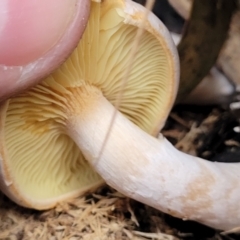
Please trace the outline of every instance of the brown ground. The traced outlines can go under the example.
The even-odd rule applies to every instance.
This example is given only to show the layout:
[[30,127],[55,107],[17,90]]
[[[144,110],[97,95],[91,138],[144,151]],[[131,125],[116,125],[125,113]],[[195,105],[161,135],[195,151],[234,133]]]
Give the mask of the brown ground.
[[[237,235],[231,235],[225,236],[214,230],[193,222],[179,220],[137,202],[128,199],[108,187],[104,187],[93,194],[75,199],[68,203],[64,203],[54,209],[43,212],[39,212],[22,208],[13,203],[0,194],[0,239],[25,239],[58,240],[62,239],[67,240],[76,240],[80,239],[89,240],[115,240],[166,239],[212,239],[216,240],[225,239],[240,239]],[[170,116],[166,127],[163,132],[174,145],[183,151],[210,159],[224,160],[229,159],[229,155],[237,157],[240,149],[240,137],[239,133],[234,132],[233,128],[238,125],[237,118],[230,111],[218,108],[204,107],[179,107],[174,110]]]

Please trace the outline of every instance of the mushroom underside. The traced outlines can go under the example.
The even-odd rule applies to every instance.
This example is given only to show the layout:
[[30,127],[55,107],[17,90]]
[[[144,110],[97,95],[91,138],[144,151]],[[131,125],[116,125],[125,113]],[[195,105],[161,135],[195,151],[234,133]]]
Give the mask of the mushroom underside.
[[[34,88],[4,103],[1,109],[0,129],[2,181],[5,185],[3,191],[14,200],[27,207],[40,208],[47,208],[66,196],[80,194],[103,183],[102,179],[90,166],[69,134],[68,128],[72,126],[70,116],[75,114],[82,115],[81,108],[91,108],[84,100],[84,94],[92,94],[93,99],[95,92],[100,92],[114,105],[117,101],[126,69],[129,63],[133,65],[126,85],[119,109],[125,116],[145,131],[155,136],[167,117],[175,87],[173,83],[173,64],[169,58],[169,49],[167,49],[163,40],[159,40],[146,26],[133,63],[129,56],[138,27],[125,22],[124,13],[119,3],[111,4],[109,0],[102,3],[92,2],[90,19],[83,37],[78,46],[69,59],[55,72]],[[6,183],[6,178],[13,183],[9,187]],[[35,200],[39,202],[38,206],[34,205]],[[52,204],[43,205],[44,201]]]

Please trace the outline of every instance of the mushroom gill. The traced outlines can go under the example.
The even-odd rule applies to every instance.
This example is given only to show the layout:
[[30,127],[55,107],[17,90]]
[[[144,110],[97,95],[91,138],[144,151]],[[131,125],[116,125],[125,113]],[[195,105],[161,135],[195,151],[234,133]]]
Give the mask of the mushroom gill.
[[174,71],[177,65],[177,59],[171,56],[175,54],[172,42],[168,43],[162,36],[166,34],[166,38],[170,38],[161,24],[155,26],[152,19],[153,15],[146,22],[145,28],[134,62],[130,63],[129,53],[141,19],[136,20],[136,16],[144,15],[144,9],[138,6],[139,12],[128,13],[129,8],[134,7],[136,3],[121,0],[115,1],[107,0],[102,2],[92,2],[90,18],[82,39],[76,49],[63,65],[40,84],[33,88],[7,101],[1,106],[0,129],[0,184],[2,189],[9,197],[23,206],[40,209],[52,207],[61,200],[81,194],[103,183],[103,181],[96,172],[92,169],[71,137],[71,131],[75,131],[71,116],[76,115],[80,118],[84,118],[83,114],[88,114],[82,109],[87,109],[91,113],[91,99],[96,100],[101,95],[114,105],[117,100],[127,66],[133,64],[124,92],[119,109],[126,117],[145,131],[155,136],[164,123],[171,107],[175,96],[177,75]]

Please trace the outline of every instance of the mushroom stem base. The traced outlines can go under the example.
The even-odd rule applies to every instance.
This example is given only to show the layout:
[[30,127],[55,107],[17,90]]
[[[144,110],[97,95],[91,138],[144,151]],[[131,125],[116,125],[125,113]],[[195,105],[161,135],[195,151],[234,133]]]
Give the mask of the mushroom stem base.
[[115,121],[101,155],[99,156],[102,146],[105,142],[105,138],[115,109],[101,94],[97,94],[95,98],[89,97],[91,103],[89,109],[85,108],[84,115],[78,112],[69,119],[68,126],[68,130],[69,134],[74,140],[83,153],[86,158],[109,185],[125,195],[172,215],[180,218],[194,220],[218,229],[228,230],[238,226],[240,222],[240,164],[234,164],[214,163],[182,153],[176,149],[164,138],[157,139],[147,134],[118,112]]

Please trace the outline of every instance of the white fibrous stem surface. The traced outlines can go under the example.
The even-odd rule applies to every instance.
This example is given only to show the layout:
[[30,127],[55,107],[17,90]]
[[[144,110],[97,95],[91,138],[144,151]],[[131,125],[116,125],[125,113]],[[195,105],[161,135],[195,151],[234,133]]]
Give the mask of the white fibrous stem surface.
[[[177,150],[163,137],[159,139],[152,137],[143,131],[118,112],[113,126],[106,142],[105,139],[114,110],[114,108],[100,93],[94,97],[90,98],[91,107],[84,109],[78,116],[78,113],[70,115],[68,125],[68,132],[81,150],[86,158],[109,185],[129,197],[144,203],[171,215],[186,219],[194,220],[215,228],[224,230],[228,230],[238,226],[240,222],[240,196],[239,192],[240,184],[240,165],[235,163],[223,163],[211,162],[195,157],[188,155]],[[105,142],[104,149],[102,147]]]

